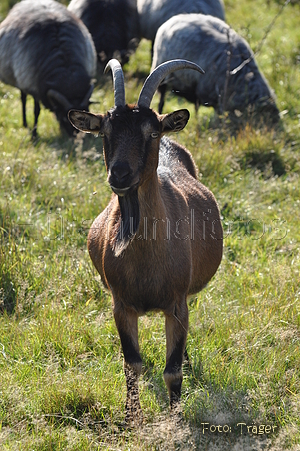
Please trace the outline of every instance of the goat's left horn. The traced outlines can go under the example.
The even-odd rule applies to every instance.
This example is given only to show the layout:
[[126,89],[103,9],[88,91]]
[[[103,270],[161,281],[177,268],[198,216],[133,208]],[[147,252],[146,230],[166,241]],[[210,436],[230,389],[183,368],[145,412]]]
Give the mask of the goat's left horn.
[[191,69],[196,70],[202,74],[206,73],[201,67],[194,63],[186,60],[180,59],[175,59],[163,63],[156,67],[150,74],[147,78],[143,86],[138,100],[137,105],[149,108],[153,97],[158,87],[163,80],[168,75],[174,71],[185,69]]
[[104,70],[104,73],[107,73],[111,68],[113,76],[114,92],[115,102],[115,106],[125,106],[125,92],[124,79],[122,67],[118,60],[114,59],[111,59],[107,64]]

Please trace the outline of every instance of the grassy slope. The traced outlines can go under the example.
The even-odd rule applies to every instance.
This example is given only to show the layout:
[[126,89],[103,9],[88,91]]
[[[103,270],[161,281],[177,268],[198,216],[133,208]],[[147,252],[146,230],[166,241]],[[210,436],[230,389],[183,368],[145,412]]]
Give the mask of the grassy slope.
[[[190,328],[188,343],[191,366],[185,368],[182,405],[185,421],[176,426],[168,416],[168,399],[162,376],[165,352],[164,321],[161,315],[148,315],[140,320],[140,341],[144,364],[141,386],[141,400],[146,419],[146,425],[138,431],[122,431],[125,388],[120,343],[111,313],[109,296],[103,292],[86,252],[86,234],[91,221],[106,204],[110,196],[101,154],[101,139],[88,138],[72,141],[60,136],[58,125],[50,112],[42,110],[39,125],[40,142],[33,146],[28,131],[21,127],[21,108],[18,90],[0,84],[0,183],[1,187],[0,208],[1,245],[0,260],[0,450],[60,450],[199,449],[201,444],[208,449],[298,449],[300,444],[299,397],[300,352],[299,347],[299,246],[300,160],[299,99],[300,89],[299,58],[300,52],[299,5],[289,5],[277,20],[257,58],[259,64],[277,94],[279,109],[284,112],[282,131],[256,131],[247,126],[234,139],[224,130],[209,128],[212,111],[202,108],[196,118],[193,106],[169,95],[165,112],[185,105],[192,112],[188,127],[175,138],[191,150],[199,167],[200,178],[215,194],[222,210],[225,235],[224,257],[220,269],[206,290],[190,300]],[[228,22],[257,48],[267,26],[279,10],[278,3],[259,0],[225,1]],[[150,64],[150,45],[143,41],[126,69],[127,101],[134,101]],[[94,111],[104,111],[114,103],[109,76],[92,96],[101,103],[92,106]],[[250,424],[268,424],[275,427],[275,434],[240,434],[239,422]],[[203,422],[231,426],[231,432],[203,433]],[[159,97],[154,97],[153,108],[157,107]]]

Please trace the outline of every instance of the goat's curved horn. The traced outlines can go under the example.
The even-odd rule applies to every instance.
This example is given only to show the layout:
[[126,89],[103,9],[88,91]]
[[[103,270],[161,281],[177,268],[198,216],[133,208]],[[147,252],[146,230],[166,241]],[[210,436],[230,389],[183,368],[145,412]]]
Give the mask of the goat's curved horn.
[[68,99],[62,94],[59,92],[53,89],[49,89],[47,93],[47,95],[48,99],[52,106],[53,107],[57,106],[53,102],[53,100],[56,100],[59,104],[63,106],[63,107],[66,111],[72,108],[72,106]]
[[114,92],[115,102],[115,106],[125,106],[125,93],[124,80],[123,71],[121,65],[118,60],[114,59],[111,59],[107,64],[104,70],[104,73],[107,73],[111,68],[113,76]]
[[156,90],[164,78],[172,72],[182,69],[192,69],[196,70],[204,75],[205,72],[201,67],[194,63],[186,60],[180,59],[175,59],[163,63],[156,67],[150,74],[147,78],[142,88],[137,104],[139,106],[143,106],[149,108],[153,97]]

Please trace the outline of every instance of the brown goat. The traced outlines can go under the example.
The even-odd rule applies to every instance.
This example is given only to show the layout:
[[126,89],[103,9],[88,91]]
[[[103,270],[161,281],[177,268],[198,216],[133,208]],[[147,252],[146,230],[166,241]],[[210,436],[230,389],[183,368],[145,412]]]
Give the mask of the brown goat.
[[150,74],[143,87],[137,105],[126,105],[123,74],[120,64],[114,59],[107,64],[113,73],[115,93],[115,107],[104,115],[72,110],[68,114],[72,124],[81,131],[99,134],[103,137],[104,154],[109,183],[114,193],[109,204],[93,223],[88,236],[88,248],[91,258],[105,285],[112,293],[114,317],[121,341],[124,357],[124,368],[127,386],[126,422],[140,422],[142,418],[138,389],[138,380],[142,367],[138,341],[138,317],[151,310],[163,311],[165,317],[166,339],[166,366],[164,372],[164,379],[168,389],[171,409],[180,401],[182,380],[182,366],[188,330],[188,317],[187,296],[200,291],[214,275],[222,259],[223,235],[218,206],[212,193],[197,180],[197,171],[191,155],[184,147],[163,136],[168,133],[181,131],[188,122],[189,112],[185,109],[161,115],[150,109],[151,100],[160,82],[172,71],[187,68],[203,71],[196,64],[183,60],[174,60],[163,64]]

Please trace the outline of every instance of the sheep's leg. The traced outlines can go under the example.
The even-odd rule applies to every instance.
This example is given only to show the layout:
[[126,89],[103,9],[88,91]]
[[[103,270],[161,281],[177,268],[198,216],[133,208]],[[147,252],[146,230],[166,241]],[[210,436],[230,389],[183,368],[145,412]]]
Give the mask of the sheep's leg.
[[34,126],[32,132],[32,137],[35,138],[36,138],[37,134],[37,125],[38,119],[40,112],[40,105],[38,100],[34,99]]
[[27,126],[26,111],[26,106],[27,94],[22,91],[21,92],[21,97],[22,107],[22,111],[23,125],[26,129]]
[[139,352],[138,335],[138,317],[137,313],[130,309],[125,309],[115,309],[114,314],[116,324],[119,334],[124,356],[124,369],[127,387],[126,410],[126,414],[125,419],[126,423],[135,423],[139,424],[143,421],[143,417],[139,399],[138,379],[142,369],[142,360]]
[[172,410],[176,409],[179,403],[181,395],[181,388],[183,376],[182,375],[182,366],[185,350],[188,326],[188,310],[186,302],[185,300],[181,307],[179,312],[178,310],[172,315],[165,315],[166,335],[166,366],[164,372],[164,379],[169,392],[170,406]]

